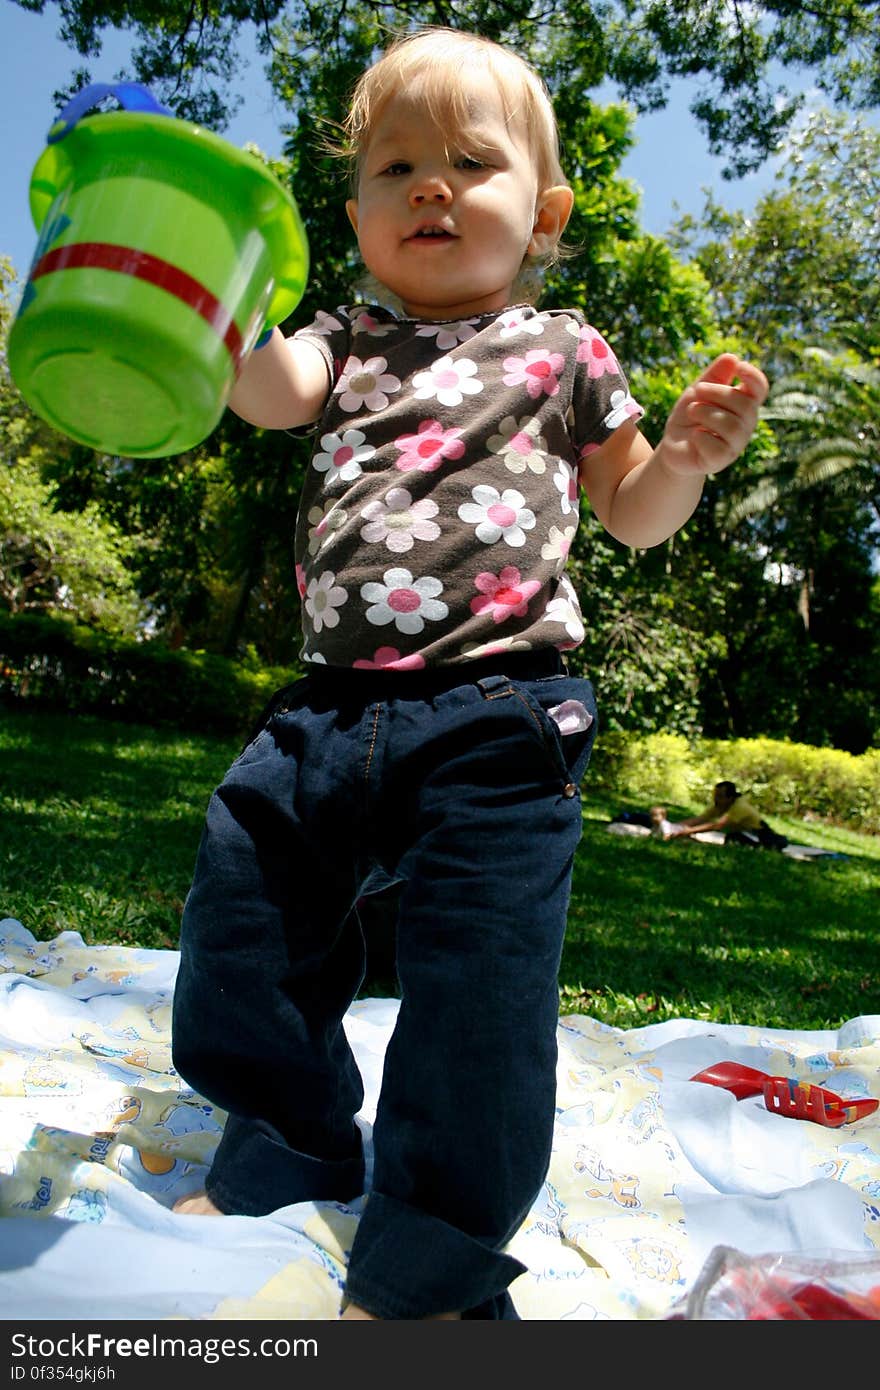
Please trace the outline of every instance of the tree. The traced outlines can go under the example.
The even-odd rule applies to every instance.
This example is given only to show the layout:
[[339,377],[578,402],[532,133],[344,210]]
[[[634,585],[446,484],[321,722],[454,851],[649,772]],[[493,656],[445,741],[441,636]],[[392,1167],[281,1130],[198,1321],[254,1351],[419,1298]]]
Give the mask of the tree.
[[[59,437],[27,409],[10,379],[6,362],[6,342],[11,316],[12,267],[6,258],[0,258],[0,606],[15,614],[60,609],[99,629],[132,635],[145,614],[128,567],[137,544],[105,517],[94,503],[67,510],[59,507],[46,477],[47,465],[58,447]],[[74,447],[61,440],[62,452]]]
[[[880,133],[856,119],[818,111],[802,126],[777,188],[760,200],[752,216],[729,214],[709,199],[703,220],[684,219],[679,226],[676,247],[691,253],[711,284],[721,325],[767,365],[772,390],[763,418],[773,444],[718,478],[713,520],[722,546],[739,577],[730,592],[742,594],[726,614],[727,657],[717,670],[724,700],[707,703],[708,719],[740,718],[736,705],[762,709],[768,733],[778,727],[809,742],[824,739],[859,753],[875,739],[880,725],[880,646],[876,634],[875,566],[880,492],[877,295],[877,199],[880,192]],[[817,712],[816,691],[823,690],[822,713]]]
[[[85,59],[100,54],[102,32],[112,27],[133,32],[132,75],[156,87],[177,113],[221,130],[235,109],[241,62],[236,37],[241,25],[253,25],[261,52],[278,55],[278,21],[282,21],[288,50],[304,62],[330,50],[351,52],[352,12],[368,21],[359,29],[376,43],[387,28],[432,23],[475,29],[539,55],[555,94],[569,86],[579,101],[608,77],[641,112],[664,106],[671,79],[681,76],[702,79],[691,109],[706,131],[710,150],[727,155],[731,175],[755,168],[778,147],[802,101],[775,75],[796,72],[799,83],[805,74],[833,100],[852,109],[875,107],[880,99],[880,0],[753,0],[566,0],[550,10],[532,0],[433,0],[415,3],[326,6],[307,0],[101,0],[48,0],[60,11],[62,39]],[[15,0],[22,8],[43,14],[47,0]],[[83,66],[71,74],[74,88],[89,80]]]

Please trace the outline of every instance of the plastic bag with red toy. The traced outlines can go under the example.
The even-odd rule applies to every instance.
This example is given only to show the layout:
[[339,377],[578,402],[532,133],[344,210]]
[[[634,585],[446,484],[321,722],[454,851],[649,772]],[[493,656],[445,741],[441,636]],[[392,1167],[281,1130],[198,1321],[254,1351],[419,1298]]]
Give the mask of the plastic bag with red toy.
[[727,1246],[716,1246],[711,1252],[690,1291],[673,1306],[666,1320],[880,1320],[880,1252],[817,1253],[813,1256],[799,1253],[766,1253],[749,1255]]

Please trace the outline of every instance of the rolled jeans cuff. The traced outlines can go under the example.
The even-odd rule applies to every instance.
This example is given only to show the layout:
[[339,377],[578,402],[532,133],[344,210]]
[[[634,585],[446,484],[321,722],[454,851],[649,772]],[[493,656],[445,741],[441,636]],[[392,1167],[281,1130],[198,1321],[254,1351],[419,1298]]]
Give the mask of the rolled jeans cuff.
[[[510,1283],[527,1269],[521,1262],[497,1248],[395,1198],[374,1192],[369,1195],[360,1219],[349,1262],[346,1289],[347,1299],[377,1317],[387,1319],[424,1319],[443,1313],[477,1311],[482,1304],[502,1310],[509,1301],[503,1297]],[[510,1317],[510,1313],[488,1311],[478,1315]]]
[[226,1214],[261,1216],[288,1205],[304,1200],[349,1202],[364,1192],[364,1163],[361,1155],[337,1161],[316,1158],[292,1149],[264,1123],[252,1120],[243,1121],[229,1114],[206,1184],[207,1196]]

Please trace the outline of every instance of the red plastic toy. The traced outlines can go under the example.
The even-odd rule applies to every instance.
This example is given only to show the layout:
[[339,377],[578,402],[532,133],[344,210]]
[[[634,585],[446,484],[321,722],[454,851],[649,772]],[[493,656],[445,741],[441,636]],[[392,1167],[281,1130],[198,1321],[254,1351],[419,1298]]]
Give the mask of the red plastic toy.
[[763,1093],[766,1108],[774,1113],[793,1118],[810,1120],[826,1127],[837,1127],[860,1119],[877,1110],[880,1101],[873,1099],[845,1099],[831,1091],[813,1084],[779,1076],[771,1076],[756,1069],[734,1062],[720,1062],[701,1071],[689,1079],[722,1087],[731,1091],[738,1100]]

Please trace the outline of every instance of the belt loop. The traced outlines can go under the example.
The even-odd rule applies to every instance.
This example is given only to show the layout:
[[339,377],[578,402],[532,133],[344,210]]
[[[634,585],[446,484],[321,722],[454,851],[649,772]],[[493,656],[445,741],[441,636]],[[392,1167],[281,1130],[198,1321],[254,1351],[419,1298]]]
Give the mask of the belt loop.
[[485,699],[501,698],[516,693],[511,686],[509,677],[503,674],[494,674],[478,680],[477,684]]

